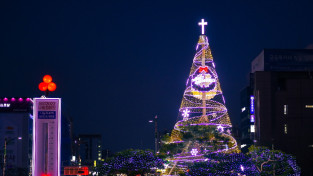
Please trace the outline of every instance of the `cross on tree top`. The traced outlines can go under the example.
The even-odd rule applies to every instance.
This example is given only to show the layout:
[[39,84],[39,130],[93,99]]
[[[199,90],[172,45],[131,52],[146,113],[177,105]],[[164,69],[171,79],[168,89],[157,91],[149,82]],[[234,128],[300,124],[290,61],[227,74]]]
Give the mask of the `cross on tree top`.
[[204,34],[204,26],[207,25],[207,22],[204,21],[204,19],[202,19],[201,22],[198,23],[198,25],[202,27],[202,34]]

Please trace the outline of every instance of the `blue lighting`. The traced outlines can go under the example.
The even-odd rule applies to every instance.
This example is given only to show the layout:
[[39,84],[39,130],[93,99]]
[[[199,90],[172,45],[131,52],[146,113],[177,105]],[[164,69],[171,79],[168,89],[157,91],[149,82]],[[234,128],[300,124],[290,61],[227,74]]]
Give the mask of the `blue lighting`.
[[254,106],[254,96],[251,95],[250,98],[250,113],[253,114],[254,114],[254,109],[255,111]]

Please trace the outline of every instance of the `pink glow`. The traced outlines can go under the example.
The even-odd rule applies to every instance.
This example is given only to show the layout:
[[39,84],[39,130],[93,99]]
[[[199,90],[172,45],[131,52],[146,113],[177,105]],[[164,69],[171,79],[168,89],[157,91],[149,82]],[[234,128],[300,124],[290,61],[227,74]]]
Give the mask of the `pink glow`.
[[26,101],[30,101],[30,98],[26,98]]
[[2,100],[7,101],[8,101],[8,98],[5,98]]
[[21,98],[18,99],[20,102],[24,100]]
[[13,98],[11,98],[11,101],[15,101],[16,100],[13,96]]

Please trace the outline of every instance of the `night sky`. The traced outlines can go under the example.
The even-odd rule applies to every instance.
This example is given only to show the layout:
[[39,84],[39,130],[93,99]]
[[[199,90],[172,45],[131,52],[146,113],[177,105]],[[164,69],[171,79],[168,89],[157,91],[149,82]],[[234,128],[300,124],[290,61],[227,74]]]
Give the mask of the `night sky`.
[[76,1],[71,0],[53,1],[15,1],[5,0],[0,2],[0,97],[38,97],[43,94],[37,89],[44,74],[51,74],[58,87],[51,97],[62,97],[62,111],[73,118],[75,134],[83,134],[99,133],[103,135],[103,147],[116,151],[128,148],[154,148],[153,124],[147,122],[157,114],[159,118],[159,130],[172,129],[177,119],[178,111],[193,58],[197,41],[201,31],[198,23],[203,17],[208,23],[206,30],[219,77],[232,123],[239,124],[240,103],[239,92],[247,84],[251,61],[265,48],[304,48],[313,43],[313,0],[292,0],[250,1],[246,0],[210,1],[117,1],[94,0]]

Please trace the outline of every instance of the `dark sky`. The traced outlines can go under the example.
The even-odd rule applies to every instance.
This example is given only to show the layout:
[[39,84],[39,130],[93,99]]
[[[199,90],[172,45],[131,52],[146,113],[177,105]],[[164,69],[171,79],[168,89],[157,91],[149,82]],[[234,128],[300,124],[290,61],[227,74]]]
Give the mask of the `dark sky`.
[[51,74],[58,88],[51,96],[62,98],[63,111],[73,117],[75,134],[86,133],[101,133],[104,139],[103,147],[117,151],[128,148],[153,148],[153,125],[147,122],[158,114],[160,129],[172,129],[176,119],[195,51],[195,47],[200,33],[200,28],[197,24],[203,17],[208,23],[206,30],[224,95],[231,119],[234,124],[239,123],[239,92],[247,84],[251,61],[265,48],[304,48],[313,42],[313,0],[296,0],[254,1],[249,0],[209,1],[129,1],[81,0],[43,1],[19,1],[3,0],[0,5],[0,97],[23,96],[38,97],[42,94],[37,88],[44,74]]

